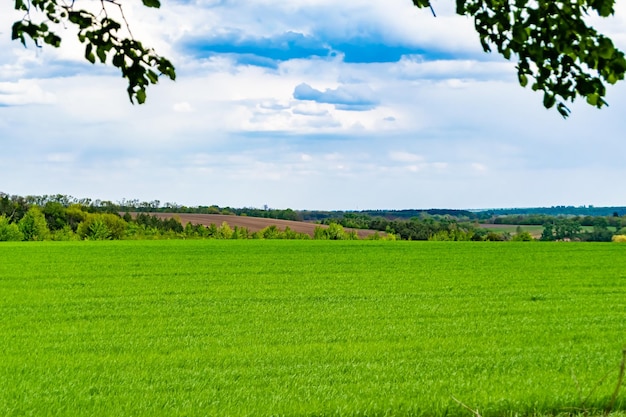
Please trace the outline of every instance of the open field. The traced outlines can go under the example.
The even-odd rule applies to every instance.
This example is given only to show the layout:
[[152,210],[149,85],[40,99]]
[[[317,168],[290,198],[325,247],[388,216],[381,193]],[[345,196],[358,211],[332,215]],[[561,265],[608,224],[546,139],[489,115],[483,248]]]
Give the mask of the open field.
[[[163,219],[178,217],[183,225],[189,222],[193,224],[200,224],[206,226],[213,224],[219,226],[223,222],[227,222],[232,228],[234,226],[247,228],[253,233],[273,225],[283,230],[287,227],[296,232],[301,233],[305,233],[313,236],[316,227],[327,227],[327,226],[306,222],[266,218],[243,216],[212,214],[178,213],[147,213]],[[374,234],[377,231],[358,229],[351,229],[347,228],[346,231],[355,230],[361,239]],[[378,232],[379,234],[384,235],[384,232]]]
[[505,232],[515,236],[518,226],[524,231],[530,233],[533,238],[537,239],[541,237],[544,227],[541,225],[519,225],[493,224],[480,224],[479,227],[490,230],[491,231],[500,233]]
[[[597,415],[609,403],[616,384],[622,348],[626,343],[626,247],[617,244],[547,243],[322,241],[263,241],[205,240],[201,241],[150,241],[6,243],[0,245],[0,410],[1,416],[205,416],[473,416],[452,397],[479,411],[481,416],[548,415],[592,409]],[[624,387],[614,406],[615,415],[626,416]]]
[[[479,227],[492,231],[501,233],[502,232],[506,232],[515,235],[518,227],[519,227],[524,231],[529,232],[533,238],[538,239],[541,237],[544,227],[545,226],[539,225],[518,225],[496,224],[480,224]],[[581,231],[585,232],[589,232],[593,231],[593,226],[581,226]],[[615,232],[615,227],[609,227],[608,229]]]

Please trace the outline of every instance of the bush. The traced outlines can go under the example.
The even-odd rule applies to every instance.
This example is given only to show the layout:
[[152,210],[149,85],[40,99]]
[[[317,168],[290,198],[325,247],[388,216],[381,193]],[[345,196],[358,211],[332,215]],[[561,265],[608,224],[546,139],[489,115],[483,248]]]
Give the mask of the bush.
[[219,228],[218,228],[216,237],[219,239],[231,239],[233,234],[233,231],[226,221],[225,223],[225,220]]
[[534,240],[532,236],[529,232],[525,231],[522,231],[513,236],[512,240],[515,241],[532,241]]
[[328,234],[328,239],[333,240],[342,240],[346,239],[346,235],[343,227],[339,224],[335,223],[331,223],[326,230],[327,236]]
[[62,229],[59,229],[52,232],[51,237],[53,241],[70,241],[79,240],[79,236],[73,231],[69,225],[65,225]]
[[77,232],[81,239],[98,240],[120,239],[125,236],[127,224],[124,220],[117,215],[109,213],[90,213],[83,222],[78,225]]
[[622,243],[626,243],[626,235],[615,235],[612,237],[612,241],[615,242]]

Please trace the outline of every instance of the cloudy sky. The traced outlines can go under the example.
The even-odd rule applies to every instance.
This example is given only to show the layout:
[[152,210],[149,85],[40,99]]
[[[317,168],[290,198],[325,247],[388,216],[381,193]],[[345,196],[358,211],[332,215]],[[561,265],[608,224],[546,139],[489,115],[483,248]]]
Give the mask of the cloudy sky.
[[[116,201],[124,198],[185,204],[305,209],[462,208],[516,207],[564,205],[626,205],[623,183],[626,175],[626,83],[608,88],[609,108],[598,110],[579,102],[568,120],[541,106],[542,96],[517,85],[514,63],[482,52],[470,19],[454,16],[452,0],[434,0],[436,19],[428,9],[417,10],[410,0],[292,0],[228,0],[164,1],[160,10],[143,8],[139,0],[124,2],[133,35],[175,62],[179,80],[149,87],[147,104],[133,107],[127,99],[125,82],[113,68],[90,64],[82,59],[83,49],[69,28],[59,30],[64,39],[62,49],[26,47],[10,40],[10,24],[21,16],[9,13],[0,15],[0,191],[21,195],[62,194]],[[622,49],[626,48],[626,8],[623,1],[614,19],[600,23]]]

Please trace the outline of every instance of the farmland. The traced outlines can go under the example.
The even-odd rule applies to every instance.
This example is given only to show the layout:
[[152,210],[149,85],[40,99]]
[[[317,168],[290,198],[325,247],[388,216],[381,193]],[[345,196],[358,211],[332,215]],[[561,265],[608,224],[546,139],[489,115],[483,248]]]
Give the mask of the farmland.
[[[161,219],[176,218],[183,224],[191,223],[206,226],[215,225],[219,225],[225,222],[232,227],[246,228],[251,232],[257,232],[269,226],[275,226],[283,230],[289,228],[298,233],[305,233],[313,237],[316,226],[324,228],[328,226],[307,222],[245,216],[240,216],[216,214],[166,213],[152,213],[150,214]],[[363,239],[376,233],[377,231],[372,230],[354,229],[350,228],[349,230],[355,230],[359,238]],[[136,216],[137,212],[132,214]]]
[[[321,241],[202,241],[29,242],[0,244],[0,415],[99,416],[180,416],[184,415],[255,416],[472,416],[459,402],[487,416],[516,415],[551,415],[589,411],[599,414],[609,403],[615,387],[626,338],[626,253],[623,244],[548,243]],[[615,415],[625,416],[626,400],[622,391],[614,405]]]

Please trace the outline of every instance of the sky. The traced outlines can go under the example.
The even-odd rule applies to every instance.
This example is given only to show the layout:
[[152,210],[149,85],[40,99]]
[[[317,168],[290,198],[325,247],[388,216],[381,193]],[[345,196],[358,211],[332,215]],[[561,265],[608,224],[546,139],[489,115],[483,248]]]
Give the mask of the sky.
[[[133,199],[191,206],[204,205],[330,210],[455,208],[470,209],[566,205],[625,206],[626,200],[623,184],[626,173],[626,82],[608,87],[608,108],[598,110],[580,101],[572,105],[569,120],[542,106],[542,94],[518,86],[514,62],[483,52],[470,18],[456,16],[452,0],[433,0],[436,18],[429,9],[416,9],[410,0],[294,0],[289,2],[273,0],[164,0],[160,9],[145,9],[138,0],[123,3],[133,36],[175,63],[178,79],[174,82],[164,79],[148,89],[146,105],[132,105],[127,98],[125,81],[111,66],[93,65],[83,59],[84,49],[70,28],[58,28],[63,40],[61,48],[27,46],[10,40],[12,22],[21,17],[12,12],[0,15],[0,192],[21,195],[61,194],[116,202]],[[595,19],[594,24],[626,50],[626,3],[618,2],[616,15],[610,19]]]

